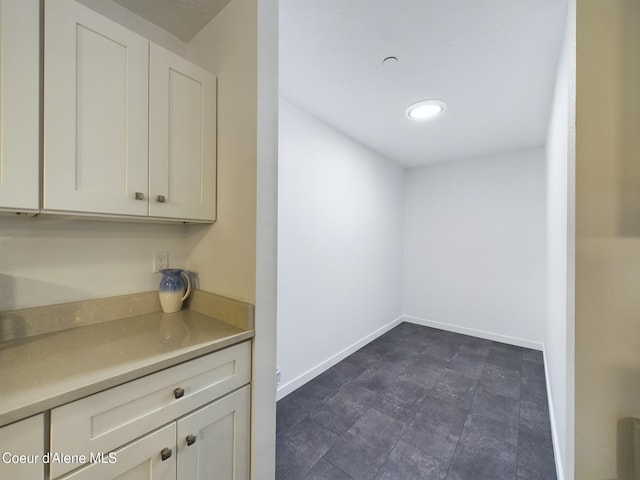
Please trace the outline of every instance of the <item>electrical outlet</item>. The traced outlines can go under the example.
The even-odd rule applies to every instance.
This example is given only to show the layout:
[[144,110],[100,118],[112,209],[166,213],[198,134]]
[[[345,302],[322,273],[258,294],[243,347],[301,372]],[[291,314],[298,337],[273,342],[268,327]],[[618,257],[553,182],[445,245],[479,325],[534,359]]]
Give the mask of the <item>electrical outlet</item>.
[[168,268],[169,262],[168,255],[168,251],[155,251],[153,259],[153,272],[156,273],[163,269]]

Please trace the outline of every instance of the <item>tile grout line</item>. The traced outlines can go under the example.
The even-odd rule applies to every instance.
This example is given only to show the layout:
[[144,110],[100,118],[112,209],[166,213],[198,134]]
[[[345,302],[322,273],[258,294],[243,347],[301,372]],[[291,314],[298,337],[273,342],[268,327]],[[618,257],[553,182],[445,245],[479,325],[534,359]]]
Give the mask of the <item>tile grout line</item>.
[[522,357],[520,363],[520,386],[519,390],[518,411],[518,425],[516,441],[516,452],[515,473],[514,480],[517,480],[518,476],[518,470],[520,451],[520,426],[522,418],[522,378],[524,367],[524,351],[521,352]]
[[485,370],[487,366],[487,362],[488,354],[483,362],[483,368],[481,373],[474,388],[474,394],[471,403],[467,412],[467,416],[459,434],[457,444],[456,442],[456,447],[453,452],[450,459],[449,464],[447,468],[447,472],[443,480],[447,480],[449,475],[452,463],[461,441],[465,426],[471,414],[471,406],[472,406],[476,396],[478,393],[478,387],[480,383],[480,379]]
[[[352,480],[356,480],[354,478],[347,473],[343,471],[340,467],[334,464],[323,456],[322,458],[321,456],[321,460],[323,459],[328,463]],[[320,460],[317,460],[319,461],[315,463],[318,463]],[[304,480],[304,479],[305,478],[301,479]],[[308,476],[308,471],[307,474]]]
[[[323,459],[351,479],[354,479],[349,474],[345,472],[338,466],[333,463],[327,458],[325,458],[326,453],[349,431],[349,429],[339,436],[327,451],[305,474],[305,477],[321,459]],[[393,451],[397,445],[405,431],[407,426],[405,425],[397,440],[391,449],[383,462],[376,472],[372,480],[375,479]],[[377,392],[369,390],[377,396],[382,396],[394,385],[398,382],[401,375],[399,375],[397,379],[383,392]],[[384,412],[382,412],[374,407],[366,407],[367,411],[375,411],[381,414],[389,416]],[[366,410],[365,412],[356,419],[355,423],[366,414]],[[318,425],[320,424],[309,417],[306,417]],[[403,373],[409,368],[408,366],[403,368],[402,373]],[[365,385],[363,388],[368,389]],[[381,358],[385,358],[382,355]]]
[[[406,423],[402,422],[404,425],[403,430],[398,437],[396,441],[383,462],[376,472],[372,480],[375,480],[393,452],[401,440],[409,425],[414,419],[423,403],[428,395],[429,391],[434,387],[431,385],[420,402],[420,407],[415,411],[410,419]],[[399,381],[399,378],[384,392],[385,393],[394,385]],[[387,414],[378,410],[374,407],[372,409],[377,411],[382,414],[387,415]],[[403,373],[409,369],[409,366],[404,368]],[[441,372],[438,378],[443,374]],[[397,343],[401,343],[400,341]]]
[[[308,415],[303,418],[305,418],[316,425],[325,430],[336,435],[337,438],[332,442],[325,453],[305,471],[301,477],[300,476],[301,480],[304,480],[307,476],[319,462],[323,459],[337,468],[341,471],[338,467],[332,464],[329,460],[325,458],[326,453],[342,438],[342,435],[336,434],[319,423],[313,419]],[[351,477],[347,474],[348,478],[353,478]]]
[[[446,360],[446,365],[439,366],[437,378],[430,382],[422,397],[416,397],[417,401],[408,407],[403,403],[397,405],[404,405],[403,409],[408,413],[406,420],[402,420],[394,415],[387,412],[379,402],[375,402],[375,405],[362,405],[366,411],[375,411],[387,416],[394,418],[402,423],[402,428],[399,433],[397,438],[386,453],[379,468],[372,475],[372,479],[378,478],[381,474],[385,465],[390,461],[391,455],[398,447],[408,430],[410,425],[414,422],[418,413],[429,400],[429,395],[438,383],[444,372],[447,368],[453,368],[450,364],[450,360]],[[471,396],[469,406],[466,410],[466,413],[463,424],[460,428],[459,434],[452,452],[448,457],[448,465],[442,464],[442,470],[438,470],[443,474],[445,480],[451,476],[455,470],[451,470],[453,464],[453,460],[458,452],[464,452],[464,444],[461,444],[462,437],[466,427],[471,420],[471,410],[479,394],[478,389],[482,381],[483,376],[488,372],[488,368],[492,365],[487,362],[491,350],[482,358],[482,368],[479,376],[475,377],[477,373],[473,375],[475,378],[473,395]],[[522,416],[524,399],[522,393],[522,389],[524,378],[525,355],[526,349],[518,348],[520,358],[516,360],[515,364],[520,364],[518,375],[519,384],[518,409],[518,417],[516,425],[516,443],[515,468],[514,479],[518,479],[518,466],[521,455],[520,446],[520,433],[523,420]],[[317,467],[321,460],[326,461],[332,467],[326,467],[336,469],[335,473],[341,472],[346,480],[354,480],[354,477],[349,474],[326,458],[326,453],[337,444],[344,436],[346,432],[340,434],[325,427],[320,423],[312,418],[310,413],[307,412],[303,418],[315,425],[324,429],[336,435],[336,439],[328,445],[328,450],[320,458],[304,471],[299,479],[307,478],[312,470]],[[392,382],[383,392],[370,390],[378,399],[385,397],[398,382],[399,378],[392,380]],[[434,345],[439,343],[438,339],[429,339],[420,351],[424,351],[427,345]],[[461,348],[467,343],[458,343],[455,347],[455,352],[452,358],[459,354]],[[420,445],[414,445],[413,443],[405,441],[405,443],[421,451],[426,454],[430,453],[422,449]],[[408,363],[402,369],[402,373],[397,377],[400,377],[411,368],[412,363]],[[403,344],[405,339],[404,337],[400,337],[393,341],[394,345]],[[278,433],[278,437],[290,429],[295,427],[299,422],[297,422]],[[398,363],[395,358],[397,353],[395,350],[392,363]],[[354,423],[357,423],[364,413],[358,416]],[[458,372],[464,376],[472,376],[461,372]],[[404,418],[405,412],[399,412]],[[378,355],[382,360],[385,355]],[[496,342],[490,341],[492,347]],[[408,345],[413,345],[413,342],[407,342]],[[395,395],[395,393],[388,398],[392,399]],[[452,351],[454,349],[449,349],[447,355]],[[363,385],[366,390],[370,389],[367,386]],[[321,402],[325,403],[328,397]],[[463,362],[463,367],[467,364]],[[350,382],[354,379],[350,377]],[[400,392],[404,390],[398,388]],[[390,463],[395,464],[395,460]],[[464,409],[462,413],[465,414]]]
[[402,433],[401,433],[391,449],[390,448],[389,452],[384,461],[378,469],[375,474],[372,480],[375,480],[378,476],[378,475],[384,466],[400,441],[403,435],[406,430],[407,426],[406,425],[403,429]]
[[524,349],[522,352],[522,358],[520,362],[520,386],[518,402],[518,437],[516,440],[516,474],[515,478],[518,479],[518,466],[520,463],[520,424],[522,421],[522,377],[524,373]]
[[[408,422],[402,422],[404,425],[403,429],[398,438],[389,452],[384,461],[378,469],[375,474],[372,480],[375,480],[393,452],[402,438],[408,427],[410,423],[415,417],[419,408],[413,414],[411,418]],[[394,385],[399,381],[400,375],[396,381],[386,389],[385,393]],[[401,373],[403,373],[409,369],[409,366],[406,366]],[[427,395],[426,393],[422,400],[421,399],[420,406]],[[380,412],[374,408],[372,408],[380,413],[387,415],[383,412]],[[397,343],[401,343],[400,341]]]
[[[420,401],[420,406],[416,410],[411,417],[411,419],[406,422],[402,422],[404,425],[404,427],[393,446],[389,451],[389,453],[380,466],[376,472],[376,473],[372,480],[375,480],[384,466],[387,462],[387,461],[402,439],[407,429],[418,413],[418,412],[429,395],[429,393],[433,388],[436,383],[437,385],[437,380],[443,375],[441,371],[437,378],[435,383],[428,388],[424,396]],[[430,345],[436,342],[436,340],[433,340],[427,343]],[[399,381],[397,379],[389,388],[394,385]],[[409,369],[408,365],[403,371],[403,373]],[[411,445],[419,450],[424,451],[420,447],[416,447]],[[378,412],[381,413],[385,412]]]

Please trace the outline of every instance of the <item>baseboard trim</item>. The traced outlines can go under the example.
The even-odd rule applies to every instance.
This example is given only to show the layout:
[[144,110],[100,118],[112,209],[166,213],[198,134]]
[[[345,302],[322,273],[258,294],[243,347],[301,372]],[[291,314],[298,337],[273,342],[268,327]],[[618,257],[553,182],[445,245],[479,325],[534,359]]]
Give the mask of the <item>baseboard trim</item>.
[[487,331],[474,329],[451,324],[443,323],[412,316],[408,315],[403,315],[402,321],[453,332],[477,337],[508,344],[536,350],[543,351],[543,345],[542,343],[515,337],[507,336]]
[[556,425],[556,420],[551,387],[549,379],[548,363],[545,350],[543,347],[543,359],[544,363],[547,398],[549,413],[554,454],[555,463],[557,480],[564,480],[564,471],[558,436],[558,433]]
[[403,316],[398,318],[369,334],[363,338],[355,342],[324,361],[295,378],[277,388],[276,400],[280,400],[314,378],[330,368],[364,346],[398,325],[403,321]]

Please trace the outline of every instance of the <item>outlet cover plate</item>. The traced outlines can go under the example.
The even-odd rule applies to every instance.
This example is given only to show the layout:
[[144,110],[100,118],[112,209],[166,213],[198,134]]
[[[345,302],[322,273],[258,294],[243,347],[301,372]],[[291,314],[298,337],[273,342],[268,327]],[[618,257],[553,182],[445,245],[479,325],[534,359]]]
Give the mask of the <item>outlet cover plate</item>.
[[157,274],[160,270],[168,268],[168,251],[154,251],[153,266],[153,272]]

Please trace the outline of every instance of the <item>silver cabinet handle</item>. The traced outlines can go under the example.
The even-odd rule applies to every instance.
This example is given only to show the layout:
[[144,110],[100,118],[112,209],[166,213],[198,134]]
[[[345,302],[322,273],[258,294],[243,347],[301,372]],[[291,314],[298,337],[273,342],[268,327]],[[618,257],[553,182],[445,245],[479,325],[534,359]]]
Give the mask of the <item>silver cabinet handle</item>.
[[160,451],[162,461],[164,461],[170,458],[172,454],[172,450],[170,448],[166,447]]
[[166,202],[166,198],[165,195],[157,195],[156,197],[156,201],[159,203],[164,203]]
[[187,446],[189,446],[193,445],[196,441],[196,435],[192,434],[191,434],[187,436],[186,439]]
[[135,192],[135,199],[138,200],[144,200],[145,198],[145,197],[144,193],[140,192]]

